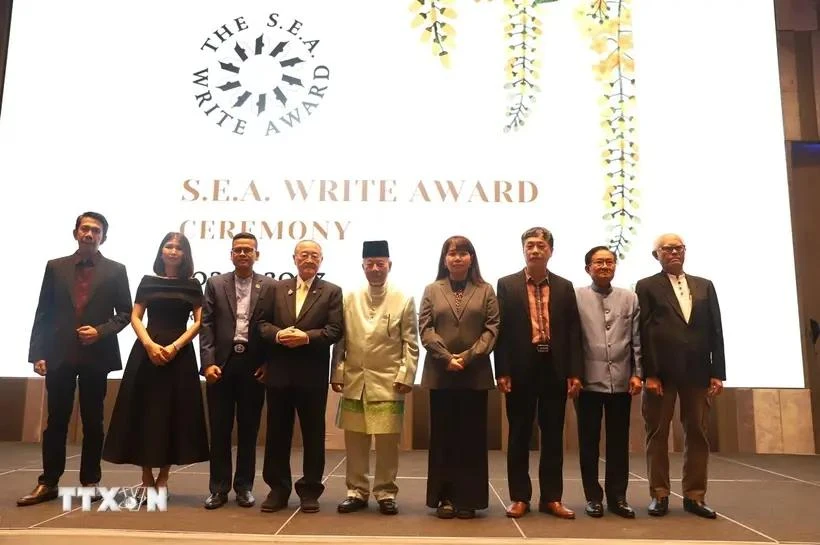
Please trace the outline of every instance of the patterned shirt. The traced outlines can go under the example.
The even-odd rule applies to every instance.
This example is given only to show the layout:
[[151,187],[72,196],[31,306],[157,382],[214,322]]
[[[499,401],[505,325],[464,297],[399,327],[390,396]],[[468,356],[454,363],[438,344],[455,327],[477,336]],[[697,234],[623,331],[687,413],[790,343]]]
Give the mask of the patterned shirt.
[[548,275],[539,282],[536,283],[533,278],[525,268],[529,313],[532,331],[532,343],[537,344],[548,343],[550,339],[549,302],[550,292],[549,279]]
[[240,342],[248,342],[249,314],[251,294],[251,287],[253,280],[253,275],[243,278],[235,275],[236,299],[236,326],[234,336],[234,340]]

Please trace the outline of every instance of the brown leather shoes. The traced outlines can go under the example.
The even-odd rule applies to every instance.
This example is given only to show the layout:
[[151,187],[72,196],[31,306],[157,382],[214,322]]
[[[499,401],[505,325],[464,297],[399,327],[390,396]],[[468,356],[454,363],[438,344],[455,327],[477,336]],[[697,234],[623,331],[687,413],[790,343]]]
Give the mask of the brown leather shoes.
[[539,505],[539,512],[547,513],[562,519],[575,519],[575,513],[566,507],[559,501],[552,502],[547,502]]
[[524,516],[530,509],[530,505],[526,502],[521,501],[517,501],[512,503],[507,507],[506,512],[506,516],[512,518],[520,518]]
[[58,497],[58,491],[57,486],[50,486],[43,484],[38,484],[33,490],[32,492],[22,497],[17,500],[17,506],[27,506],[36,504],[55,499]]

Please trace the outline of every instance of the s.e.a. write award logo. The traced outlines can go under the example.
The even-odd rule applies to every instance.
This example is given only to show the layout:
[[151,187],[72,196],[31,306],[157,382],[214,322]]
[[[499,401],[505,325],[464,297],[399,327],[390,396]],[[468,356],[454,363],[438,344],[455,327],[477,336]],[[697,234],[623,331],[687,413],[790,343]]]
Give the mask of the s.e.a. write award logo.
[[321,47],[319,38],[310,35],[304,22],[296,17],[271,13],[261,20],[253,20],[240,16],[218,25],[207,34],[199,47],[202,63],[193,74],[194,101],[197,107],[217,128],[238,135],[271,136],[296,127],[308,121],[322,102],[329,87],[330,69],[316,59]]

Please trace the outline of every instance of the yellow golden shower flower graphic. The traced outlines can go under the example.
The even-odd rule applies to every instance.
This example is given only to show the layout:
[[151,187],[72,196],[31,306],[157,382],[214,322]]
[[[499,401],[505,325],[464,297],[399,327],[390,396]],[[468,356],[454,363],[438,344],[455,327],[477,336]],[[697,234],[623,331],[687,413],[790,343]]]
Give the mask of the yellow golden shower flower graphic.
[[635,68],[631,13],[631,0],[587,0],[576,11],[576,17],[583,33],[589,38],[590,48],[599,59],[591,68],[602,88],[598,104],[601,120],[601,164],[605,187],[603,199],[609,247],[621,258],[627,253],[640,220],[637,211],[640,205],[640,193],[637,185],[638,145],[636,141],[635,88]]
[[[640,193],[637,187],[638,145],[636,141],[635,86],[635,69],[631,6],[633,0],[576,0],[580,3],[574,12],[579,26],[597,60],[591,67],[592,75],[600,83],[601,93],[597,105],[601,118],[601,171],[605,183],[604,200],[605,210],[604,219],[610,248],[621,258],[627,254],[640,219],[637,214],[640,203]],[[505,87],[509,92],[504,131],[519,130],[525,125],[528,116],[534,108],[541,68],[539,43],[544,27],[539,6],[559,0],[503,0],[505,11],[504,37],[506,42]],[[411,26],[422,29],[421,40],[430,45],[433,53],[445,67],[449,67],[454,45],[456,11],[453,7],[455,0],[412,0],[410,7],[413,16]],[[473,0],[477,3],[486,3],[492,0]]]
[[410,25],[415,28],[419,27],[422,29],[421,42],[430,44],[433,53],[445,67],[450,67],[450,52],[454,47],[455,28],[452,21],[458,16],[453,6],[454,0],[412,0],[409,9],[414,15]]

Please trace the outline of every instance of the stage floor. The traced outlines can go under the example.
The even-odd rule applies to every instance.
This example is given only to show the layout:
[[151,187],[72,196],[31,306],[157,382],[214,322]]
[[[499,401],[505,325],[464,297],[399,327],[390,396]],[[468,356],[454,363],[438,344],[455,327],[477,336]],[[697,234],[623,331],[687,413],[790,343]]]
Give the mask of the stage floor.
[[[307,515],[298,511],[298,498],[292,494],[289,509],[267,515],[258,509],[268,490],[261,478],[262,450],[258,452],[258,471],[254,491],[257,507],[239,508],[231,493],[228,505],[210,512],[201,505],[207,495],[208,463],[172,468],[167,512],[82,512],[77,501],[73,510],[64,514],[60,500],[23,508],[15,506],[15,499],[33,489],[40,470],[40,444],[0,443],[0,544],[41,544],[56,538],[63,545],[74,543],[153,543],[194,539],[200,543],[232,541],[274,541],[308,543],[358,542],[377,537],[380,542],[407,543],[514,543],[523,539],[548,541],[587,540],[591,543],[611,540],[669,542],[820,543],[820,456],[760,455],[712,455],[707,502],[720,513],[717,520],[704,520],[682,511],[680,495],[680,454],[670,455],[674,489],[668,516],[659,519],[647,516],[648,495],[644,457],[632,456],[628,500],[638,513],[636,520],[625,520],[609,513],[599,520],[583,515],[584,502],[577,456],[568,453],[564,465],[564,502],[578,513],[575,521],[566,521],[535,512],[517,521],[504,516],[504,506],[508,501],[504,453],[490,451],[490,508],[471,520],[440,520],[424,504],[427,451],[402,452],[399,476],[399,516],[381,516],[373,500],[366,511],[342,515],[336,512],[336,504],[345,497],[344,451],[327,451],[325,492],[321,499],[321,513]],[[141,480],[136,467],[103,464],[103,486],[134,486]],[[70,445],[67,470],[60,485],[78,486],[79,449]],[[295,451],[291,464],[297,474],[301,467],[301,451]],[[531,454],[531,469],[536,467],[537,453]],[[606,462],[601,461],[601,477]]]

